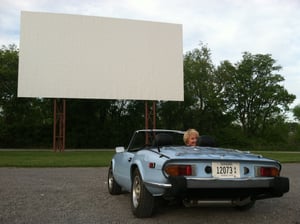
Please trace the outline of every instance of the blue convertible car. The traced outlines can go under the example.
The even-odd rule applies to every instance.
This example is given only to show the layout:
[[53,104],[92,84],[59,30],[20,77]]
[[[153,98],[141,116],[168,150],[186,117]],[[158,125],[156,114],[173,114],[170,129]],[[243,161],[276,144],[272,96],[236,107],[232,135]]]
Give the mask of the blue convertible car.
[[116,153],[112,159],[108,174],[108,189],[110,194],[115,195],[125,192],[130,192],[131,196],[131,205],[133,214],[137,217],[148,217],[152,215],[156,206],[156,202],[162,199],[171,201],[173,200],[180,201],[186,206],[192,206],[214,204],[229,204],[242,210],[251,208],[257,200],[275,197],[280,197],[285,193],[289,191],[289,179],[285,177],[280,177],[281,165],[278,161],[271,160],[258,155],[240,151],[215,147],[214,140],[208,136],[201,136],[198,140],[198,146],[185,146],[183,143],[183,131],[153,129],[149,130],[139,130],[134,133],[127,148],[121,147],[116,147]]

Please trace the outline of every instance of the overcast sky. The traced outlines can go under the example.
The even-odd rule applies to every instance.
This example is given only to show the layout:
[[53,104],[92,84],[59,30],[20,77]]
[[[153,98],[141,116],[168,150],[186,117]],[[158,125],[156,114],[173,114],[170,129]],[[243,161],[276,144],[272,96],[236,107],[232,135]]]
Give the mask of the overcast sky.
[[200,42],[206,44],[211,51],[214,64],[218,66],[221,61],[226,60],[235,63],[242,59],[242,53],[247,51],[253,54],[269,54],[284,68],[279,72],[285,79],[283,84],[289,93],[295,94],[297,98],[292,107],[300,103],[300,8],[300,0],[246,0],[164,0],[0,0],[0,46],[12,44],[19,46],[20,11],[50,12],[108,17],[175,23],[183,25],[183,53],[197,48]]

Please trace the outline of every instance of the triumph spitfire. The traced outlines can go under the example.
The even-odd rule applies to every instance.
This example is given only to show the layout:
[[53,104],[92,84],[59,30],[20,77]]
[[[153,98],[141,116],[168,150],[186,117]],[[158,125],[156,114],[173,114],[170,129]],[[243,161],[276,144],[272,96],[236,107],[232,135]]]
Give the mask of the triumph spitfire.
[[213,204],[228,204],[242,210],[250,209],[254,205],[257,200],[283,196],[283,194],[289,191],[289,178],[280,176],[281,168],[281,164],[277,161],[263,157],[263,156],[237,150],[216,147],[214,139],[209,136],[200,136],[196,146],[187,146],[183,144],[183,136],[184,132],[175,130],[148,129],[135,131],[127,148],[121,147],[116,147],[116,153],[113,157],[108,172],[108,190],[110,194],[117,195],[126,192],[130,192],[131,197],[131,206],[133,214],[137,217],[148,217],[152,216],[158,200],[172,201],[173,200],[180,201],[186,206],[193,206]]

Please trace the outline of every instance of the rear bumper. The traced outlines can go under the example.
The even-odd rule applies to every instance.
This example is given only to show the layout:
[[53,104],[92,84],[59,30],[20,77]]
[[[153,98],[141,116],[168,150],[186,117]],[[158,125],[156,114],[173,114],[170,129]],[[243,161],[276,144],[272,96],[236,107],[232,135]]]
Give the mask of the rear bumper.
[[[272,188],[278,186],[282,186],[286,191],[286,193],[289,189],[289,179],[284,177],[273,177],[271,178],[260,178],[238,179],[207,179],[187,178],[183,178],[187,188]],[[171,183],[174,183],[174,180],[171,180]],[[181,178],[174,178],[177,179],[183,179]]]
[[223,198],[246,197],[251,197],[254,199],[261,199],[275,197],[281,197],[285,193],[289,191],[289,178],[284,177],[245,179],[200,179],[194,178],[176,177],[172,177],[169,179],[171,184],[169,189],[167,190],[167,194],[175,196],[201,197],[204,198],[214,197]]

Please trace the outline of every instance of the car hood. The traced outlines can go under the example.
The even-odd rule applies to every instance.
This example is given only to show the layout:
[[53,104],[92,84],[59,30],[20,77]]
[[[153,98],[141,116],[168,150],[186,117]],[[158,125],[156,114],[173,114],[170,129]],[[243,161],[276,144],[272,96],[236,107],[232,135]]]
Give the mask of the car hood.
[[221,148],[209,147],[201,147],[197,146],[193,147],[187,146],[179,146],[177,147],[162,147],[160,150],[161,154],[171,159],[192,159],[215,160],[242,160],[247,161],[247,160],[251,161],[255,160],[260,161],[264,160],[265,161],[272,161],[274,160],[267,159],[260,155],[256,155],[249,152],[246,152],[238,150]]

